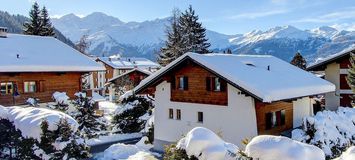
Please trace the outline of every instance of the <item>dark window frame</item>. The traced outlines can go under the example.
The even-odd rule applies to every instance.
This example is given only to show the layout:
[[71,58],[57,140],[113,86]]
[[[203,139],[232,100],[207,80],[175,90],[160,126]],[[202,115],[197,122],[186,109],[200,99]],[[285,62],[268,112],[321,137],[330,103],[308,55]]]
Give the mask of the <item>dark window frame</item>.
[[181,111],[182,110],[178,109],[176,111],[176,120],[181,120]]
[[199,123],[203,123],[204,119],[203,112],[199,112],[201,111],[197,112],[197,122]]
[[283,110],[273,111],[265,113],[265,129],[267,130],[271,130],[271,129],[284,126],[286,123],[286,111],[285,109],[281,109]]
[[174,119],[174,110],[171,108],[169,108],[169,119]]

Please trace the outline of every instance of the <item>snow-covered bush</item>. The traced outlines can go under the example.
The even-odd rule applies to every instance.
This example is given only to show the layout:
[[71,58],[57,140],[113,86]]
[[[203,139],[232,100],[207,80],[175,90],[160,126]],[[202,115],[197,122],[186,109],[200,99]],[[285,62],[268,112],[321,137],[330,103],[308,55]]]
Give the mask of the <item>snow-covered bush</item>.
[[200,127],[196,127],[187,133],[186,137],[182,138],[177,144],[177,148],[185,150],[187,154],[191,157],[195,157],[201,160],[226,159],[234,159],[241,158],[239,152],[239,148],[235,145],[224,141],[216,134],[210,130],[206,128]]
[[322,150],[315,146],[303,143],[290,139],[286,137],[278,136],[262,135],[253,138],[247,145],[245,151],[246,154],[254,159],[265,160],[273,160],[277,157],[284,160],[300,160],[304,159],[311,160],[324,160],[325,156]]
[[296,140],[317,146],[323,150],[327,158],[334,158],[340,156],[342,152],[346,150],[349,147],[355,144],[355,108],[347,108],[339,107],[338,111],[326,111],[318,112],[315,116],[311,117],[305,117],[303,120],[303,124],[302,129],[293,130],[292,134],[292,138]]
[[75,105],[78,111],[75,115],[73,115],[79,124],[78,128],[83,136],[86,138],[95,138],[101,135],[105,135],[106,134],[106,130],[108,125],[105,119],[95,114],[95,109],[94,104],[91,98],[86,97],[81,94],[78,94],[79,97],[75,100]]
[[[71,159],[69,158],[78,159],[87,159],[90,155],[88,151],[88,148],[77,132],[78,124],[72,117],[61,112],[47,109],[30,107],[26,108],[18,107],[4,107],[0,106],[0,129],[1,140],[0,151],[0,156],[7,155],[19,159]],[[15,151],[14,154],[7,154],[7,151]],[[8,141],[11,144],[6,145]]]
[[62,111],[66,111],[68,109],[69,103],[69,98],[66,94],[66,92],[54,92],[52,96],[53,100],[57,103],[55,107],[57,107],[55,108]]
[[113,132],[120,133],[131,133],[138,132],[142,131],[145,127],[147,121],[150,117],[152,114],[152,110],[154,107],[152,98],[151,98],[147,96],[140,96],[132,95],[122,101],[123,107],[117,108],[115,112],[115,115],[112,122],[114,126],[113,128]]
[[37,98],[28,98],[26,101],[27,104],[31,106],[37,106],[39,101],[39,99]]

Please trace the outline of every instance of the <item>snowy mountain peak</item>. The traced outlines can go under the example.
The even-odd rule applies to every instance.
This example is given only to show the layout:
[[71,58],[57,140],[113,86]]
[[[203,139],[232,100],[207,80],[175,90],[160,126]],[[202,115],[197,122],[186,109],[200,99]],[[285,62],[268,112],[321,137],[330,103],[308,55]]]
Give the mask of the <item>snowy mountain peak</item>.
[[315,34],[323,37],[330,38],[334,36],[334,35],[338,33],[338,30],[334,28],[327,26],[322,26],[315,29],[311,29],[313,30],[309,31]]

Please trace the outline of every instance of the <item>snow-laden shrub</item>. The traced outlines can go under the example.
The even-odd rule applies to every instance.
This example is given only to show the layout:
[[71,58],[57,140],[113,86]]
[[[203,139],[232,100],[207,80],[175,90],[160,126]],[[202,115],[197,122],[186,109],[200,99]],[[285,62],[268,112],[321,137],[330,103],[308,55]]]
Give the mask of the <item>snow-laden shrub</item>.
[[322,149],[328,159],[340,156],[342,152],[346,150],[350,146],[355,144],[355,108],[347,108],[339,107],[338,111],[326,111],[318,112],[315,116],[311,117],[304,117],[303,122],[302,129],[297,129],[292,132],[292,138],[299,141],[314,145]]
[[304,159],[311,160],[324,160],[325,156],[322,150],[315,146],[299,142],[286,137],[278,136],[262,135],[253,138],[247,145],[245,151],[246,154],[254,159],[263,160],[273,160],[277,157],[284,160],[300,160]]
[[150,117],[152,114],[152,108],[154,108],[153,101],[153,99],[147,96],[140,96],[132,95],[122,101],[123,106],[116,109],[114,117],[112,122],[114,126],[113,128],[113,132],[120,133],[131,133],[138,132],[142,131],[145,127],[147,121]]
[[28,98],[26,101],[27,104],[31,106],[37,106],[39,101],[39,99],[37,98]]
[[210,130],[206,128],[200,127],[196,127],[187,133],[186,137],[182,138],[178,143],[174,152],[168,151],[174,156],[178,155],[179,156],[184,156],[185,151],[190,159],[196,158],[202,160],[226,159],[249,159],[246,157],[244,157],[240,154],[241,152],[237,146],[233,144],[224,141],[216,134]]
[[[14,107],[7,107],[7,108],[0,106],[0,131],[1,139],[0,137],[1,144],[6,146],[0,146],[0,158],[4,154],[6,154],[6,149],[11,148],[15,151],[13,156],[17,159],[68,159],[72,158],[77,159],[87,159],[90,155],[88,151],[88,148],[77,132],[78,124],[73,118],[61,112],[42,108],[26,107],[28,108]],[[6,145],[8,141],[11,144]]]

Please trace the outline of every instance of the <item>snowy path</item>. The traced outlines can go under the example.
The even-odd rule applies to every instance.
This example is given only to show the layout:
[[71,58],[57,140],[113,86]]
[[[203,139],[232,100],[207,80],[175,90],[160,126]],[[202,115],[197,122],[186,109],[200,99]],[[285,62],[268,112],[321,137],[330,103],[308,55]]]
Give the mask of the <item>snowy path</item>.
[[91,147],[90,152],[93,154],[97,153],[102,152],[112,145],[118,143],[130,144],[134,144],[138,142],[142,137],[137,137],[139,138],[134,138],[123,140],[116,141],[112,142],[105,143],[92,146]]

